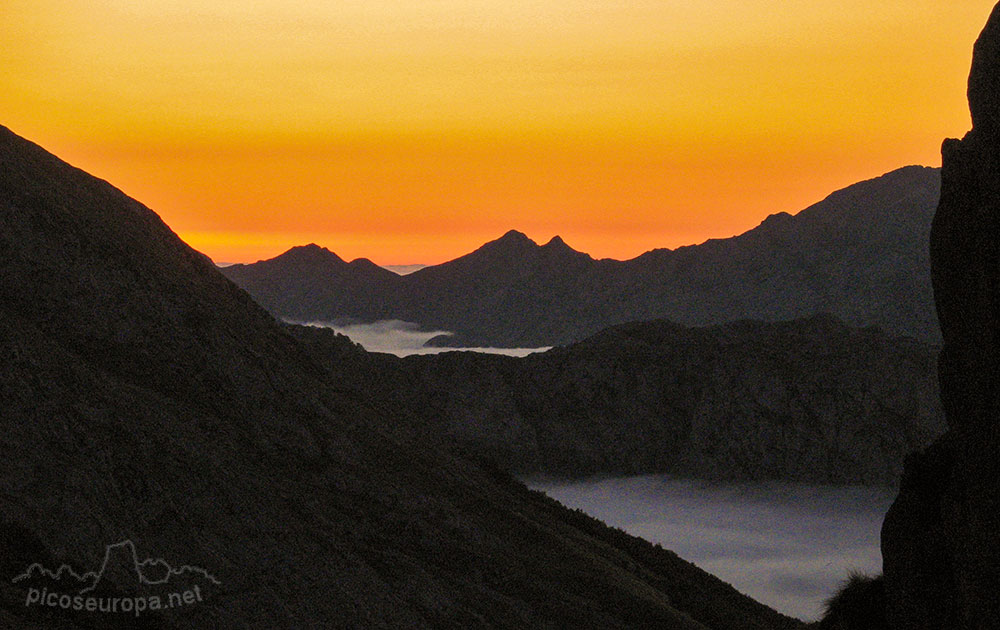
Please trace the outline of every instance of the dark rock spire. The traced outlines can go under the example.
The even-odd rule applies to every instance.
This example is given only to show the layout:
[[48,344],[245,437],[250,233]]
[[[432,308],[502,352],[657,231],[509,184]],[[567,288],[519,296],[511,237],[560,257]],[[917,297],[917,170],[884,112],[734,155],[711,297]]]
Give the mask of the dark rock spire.
[[888,617],[892,629],[969,629],[996,628],[1000,622],[1000,404],[1000,8],[998,4],[976,43],[968,89],[973,128],[963,139],[944,141],[941,197],[930,236],[931,275],[944,344],[939,361],[939,379],[949,432],[925,451],[908,459],[899,495],[883,524],[882,537]]
[[974,130],[995,134],[1000,128],[1000,75],[996,72],[1000,64],[1000,4],[994,8],[991,16],[975,44],[968,86],[968,97]]

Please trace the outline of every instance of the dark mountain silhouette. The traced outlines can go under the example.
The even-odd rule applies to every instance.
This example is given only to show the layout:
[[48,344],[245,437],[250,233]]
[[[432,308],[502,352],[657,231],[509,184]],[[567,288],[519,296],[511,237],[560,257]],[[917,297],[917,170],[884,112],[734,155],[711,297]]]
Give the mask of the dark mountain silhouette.
[[[414,439],[391,406],[354,389],[340,365],[323,365],[202,255],[190,249],[148,208],[0,127],[0,547],[0,626],[16,628],[304,628],[769,628],[800,627],[670,553],[610,528],[534,493],[495,469],[482,468],[446,453],[446,438],[430,434]],[[126,539],[138,541],[153,555],[205,568],[221,582],[203,603],[126,619],[25,606],[25,594],[11,579],[32,562],[88,567],[99,565],[101,545]]]
[[[287,290],[287,303],[295,305],[293,310],[286,312],[286,317],[305,320],[312,319],[311,314],[331,301],[345,301],[344,319],[363,319],[369,314],[382,308],[382,297],[395,291],[400,279],[398,275],[380,267],[364,258],[348,263],[332,252],[313,244],[293,248],[280,257],[259,263],[259,270],[263,278],[261,286],[262,295],[274,295]],[[289,277],[300,278],[299,282],[289,288],[276,279]],[[281,304],[268,302],[262,297],[261,305],[270,310],[279,308]]]
[[742,319],[780,321],[828,312],[855,326],[878,325],[892,335],[907,335],[936,344],[940,339],[932,304],[927,247],[931,218],[939,196],[940,170],[910,166],[839,191],[794,216],[784,213],[773,215],[744,235],[671,250],[654,250],[629,261],[596,260],[567,246],[558,236],[541,247],[515,230],[461,258],[396,278],[328,264],[290,265],[284,259],[298,257],[294,249],[272,260],[228,267],[222,271],[275,315],[296,321],[397,319],[458,333],[438,341],[451,346],[547,346],[576,342],[607,327],[631,321],[665,318],[686,325],[706,325]]
[[1000,266],[1000,4],[996,5],[975,46],[967,89],[973,126],[962,140],[948,139],[943,143],[942,189],[930,239],[931,269],[935,300],[944,341],[939,363],[941,396],[949,431],[925,450],[907,459],[900,492],[885,520],[882,532],[887,617],[891,628],[955,630],[996,628],[1000,619],[1000,520]]
[[290,325],[291,332],[318,352],[317,361],[354,365],[359,384],[377,390],[379,397],[414,413],[416,427],[445,432],[469,451],[515,473],[578,477],[596,475],[663,473],[727,480],[779,479],[825,483],[897,484],[905,454],[927,445],[945,430],[937,385],[936,349],[909,338],[891,338],[876,328],[854,329],[827,315],[777,324],[747,321],[694,329],[662,321],[634,323],[611,328],[578,343],[522,358],[459,352],[403,358],[365,353],[333,331]]

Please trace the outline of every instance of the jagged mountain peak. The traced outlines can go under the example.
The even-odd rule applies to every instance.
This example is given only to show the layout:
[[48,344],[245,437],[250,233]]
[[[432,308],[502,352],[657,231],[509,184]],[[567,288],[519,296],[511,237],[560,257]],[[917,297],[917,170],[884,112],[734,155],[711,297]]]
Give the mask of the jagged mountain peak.
[[593,259],[589,254],[576,250],[565,242],[560,236],[556,235],[546,243],[541,246],[540,250],[550,256],[554,256],[558,260],[575,260],[592,261]]
[[516,230],[510,230],[499,238],[484,244],[469,254],[451,262],[456,262],[465,260],[496,259],[520,259],[537,251],[540,247],[536,242],[523,233]]
[[550,249],[563,249],[575,251],[558,235],[552,237],[549,241],[542,246],[543,248]]

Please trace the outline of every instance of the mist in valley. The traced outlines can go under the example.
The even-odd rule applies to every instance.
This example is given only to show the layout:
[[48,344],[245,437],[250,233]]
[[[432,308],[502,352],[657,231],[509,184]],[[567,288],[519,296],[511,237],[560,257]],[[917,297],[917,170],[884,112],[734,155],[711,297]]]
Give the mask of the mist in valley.
[[522,357],[532,353],[546,351],[549,347],[533,348],[436,347],[424,345],[430,340],[443,335],[453,335],[451,331],[437,330],[425,331],[416,323],[395,320],[385,320],[367,324],[340,324],[320,321],[306,322],[292,322],[306,325],[331,329],[350,338],[354,342],[363,346],[367,351],[393,354],[400,357],[415,355],[440,354],[444,352],[467,351]]
[[[527,480],[528,485],[551,496],[570,508],[580,509],[610,525],[663,546],[736,587],[740,591],[784,613],[807,621],[819,618],[825,602],[852,570],[872,574],[881,572],[879,533],[882,521],[896,490],[882,487],[809,485],[783,482],[749,483],[721,483],[656,476],[640,476],[584,481]],[[341,325],[312,321],[308,325],[331,328],[371,351],[404,356],[462,350],[521,356],[548,349],[442,348],[423,345],[448,331],[423,330],[415,323],[392,320],[366,324]]]
[[896,493],[892,488],[849,486],[822,486],[779,482],[727,484],[656,476],[642,476],[578,482],[527,480],[529,487],[542,491],[571,509],[580,509],[610,525],[663,546],[734,586],[740,591],[788,615],[810,621],[818,618],[825,602],[852,570],[870,574],[881,573],[880,531],[882,520]]

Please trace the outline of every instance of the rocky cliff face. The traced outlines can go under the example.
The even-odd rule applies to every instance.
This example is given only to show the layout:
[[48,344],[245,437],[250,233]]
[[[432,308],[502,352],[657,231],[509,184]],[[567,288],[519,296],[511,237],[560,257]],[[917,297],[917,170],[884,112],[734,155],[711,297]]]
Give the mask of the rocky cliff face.
[[931,265],[934,294],[944,342],[939,364],[941,394],[949,431],[926,451],[907,460],[900,494],[886,518],[882,533],[888,614],[892,628],[963,629],[997,628],[1000,618],[1000,423],[1000,8],[998,4],[975,45],[968,92],[974,128],[961,140],[944,141],[941,198],[931,232]]

